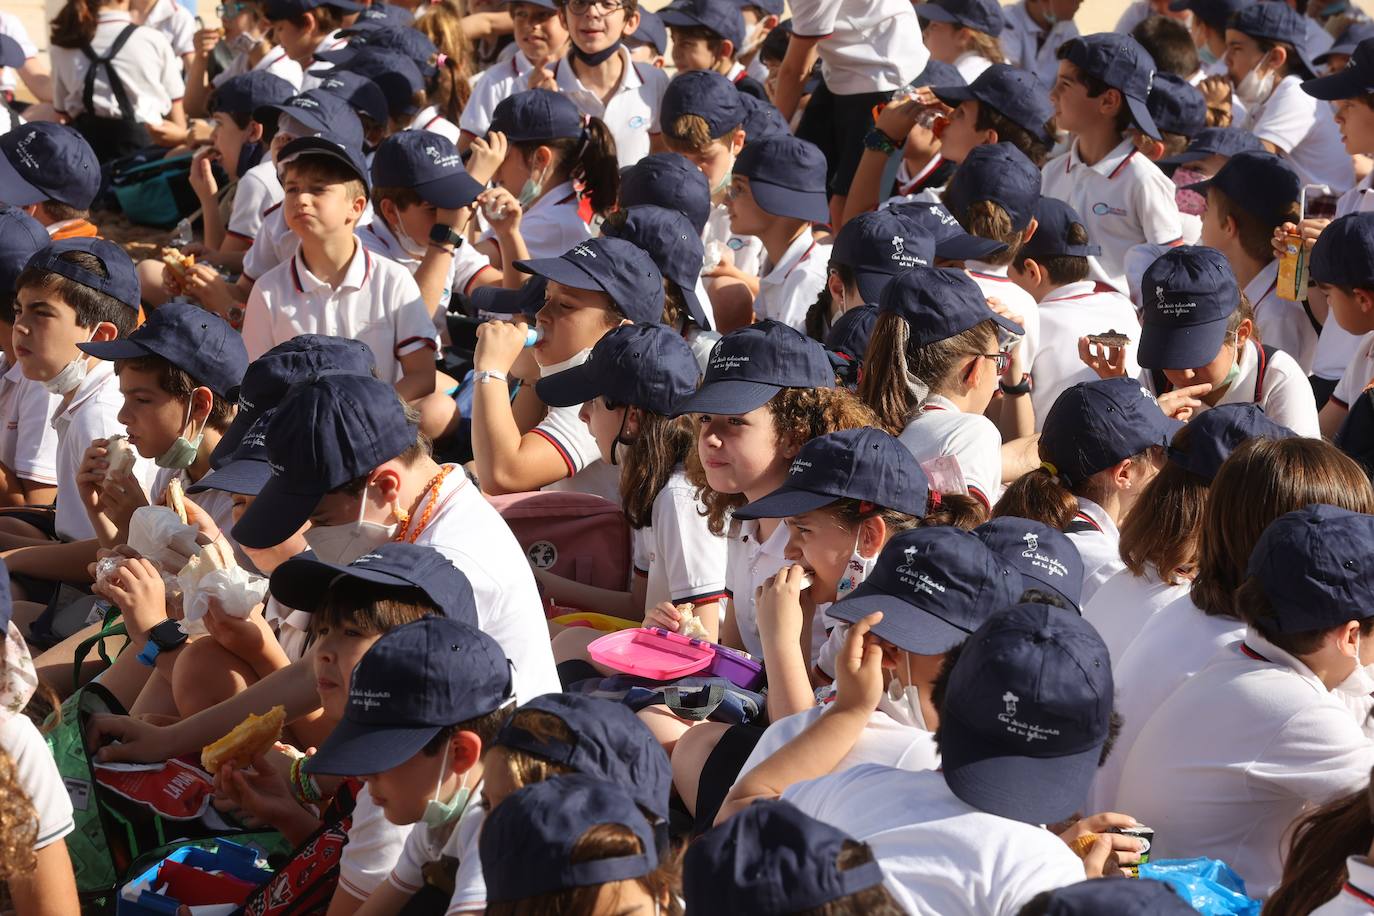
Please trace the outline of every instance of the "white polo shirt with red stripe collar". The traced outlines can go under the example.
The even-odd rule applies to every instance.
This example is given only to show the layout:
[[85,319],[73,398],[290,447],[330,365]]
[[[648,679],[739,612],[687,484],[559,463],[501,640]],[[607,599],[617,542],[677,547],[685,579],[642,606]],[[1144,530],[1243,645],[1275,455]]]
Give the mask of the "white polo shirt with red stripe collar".
[[1348,877],[1337,896],[1312,911],[1312,916],[1367,916],[1374,913],[1374,866],[1365,856],[1349,856],[1345,864]]
[[1048,161],[1043,170],[1042,195],[1065,201],[1076,210],[1084,221],[1091,241],[1102,248],[1102,254],[1090,260],[1094,279],[1102,280],[1122,291],[1126,291],[1125,255],[1132,246],[1143,243],[1167,245],[1177,242],[1183,233],[1172,182],[1128,140],[1124,140],[1094,165],[1087,165],[1080,157],[1076,140],[1067,152]]
[[400,357],[425,348],[438,349],[436,328],[413,277],[406,268],[389,259],[376,256],[359,242],[339,287],[332,287],[308,270],[299,248],[290,258],[258,279],[250,293],[244,315],[243,338],[250,359],[256,359],[270,348],[302,334],[330,335],[361,341],[373,350],[379,379],[395,382],[401,378]]
[[1001,494],[1002,473],[1001,436],[995,425],[984,415],[963,412],[952,401],[938,394],[931,394],[900,434],[899,439],[920,463],[951,454],[957,459],[969,493],[990,508]]
[[804,331],[805,316],[826,284],[831,246],[817,242],[810,231],[802,231],[778,261],[760,277],[759,291],[753,306],[758,320],[773,319]]
[[476,137],[485,137],[490,128],[492,117],[495,109],[502,100],[516,92],[516,83],[532,68],[532,64],[522,52],[518,51],[510,59],[497,63],[481,73],[474,81],[468,101],[459,119],[459,129]]
[[[473,283],[484,270],[494,271],[488,258],[473,246],[465,241],[454,250],[451,260],[447,284],[441,295],[435,318],[436,322],[443,322],[453,291],[457,290],[466,295],[470,293]],[[369,250],[402,265],[413,277],[418,270],[424,255],[417,257],[405,248],[385,220],[381,218],[376,218],[367,226],[357,231],[357,235]],[[412,240],[425,246],[426,240]]]
[[1047,293],[1039,302],[1039,345],[1034,358],[1034,386],[1030,395],[1034,409],[1036,430],[1041,429],[1045,417],[1055,400],[1064,390],[1080,382],[1097,380],[1097,375],[1082,362],[1078,353],[1078,339],[1086,335],[1115,331],[1126,334],[1131,340],[1126,349],[1126,370],[1128,376],[1139,379],[1143,376],[1135,357],[1141,329],[1131,301],[1108,285],[1093,279],[1063,285]]

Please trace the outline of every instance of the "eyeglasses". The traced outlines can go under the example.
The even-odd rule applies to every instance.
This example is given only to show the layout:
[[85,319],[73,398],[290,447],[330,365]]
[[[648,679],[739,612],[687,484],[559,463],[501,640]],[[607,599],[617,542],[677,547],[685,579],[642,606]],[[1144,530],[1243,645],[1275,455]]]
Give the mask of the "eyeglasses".
[[222,20],[235,17],[249,8],[247,3],[229,3],[227,4],[220,4],[215,7],[217,17]]
[[977,354],[978,356],[994,360],[996,370],[998,374],[1004,373],[1009,365],[1011,357],[1010,353],[1006,351],[1001,351],[995,354]]
[[593,6],[599,7],[603,13],[608,14],[628,7],[626,0],[568,0],[565,7],[575,14],[582,15],[590,11]]

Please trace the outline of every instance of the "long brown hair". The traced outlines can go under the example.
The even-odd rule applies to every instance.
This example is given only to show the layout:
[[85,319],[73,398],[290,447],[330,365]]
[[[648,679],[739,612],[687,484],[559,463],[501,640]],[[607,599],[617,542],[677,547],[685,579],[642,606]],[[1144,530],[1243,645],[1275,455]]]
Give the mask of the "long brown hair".
[[463,12],[457,0],[430,0],[425,13],[413,26],[432,41],[442,57],[433,62],[438,71],[427,87],[427,101],[438,108],[440,114],[457,125],[471,93],[470,80],[472,76],[472,49],[462,27]]
[[894,435],[900,434],[923,399],[908,381],[908,375],[916,378],[927,387],[929,393],[942,393],[947,389],[959,364],[969,357],[989,351],[997,342],[996,324],[990,320],[949,338],[922,346],[911,340],[906,320],[893,312],[879,312],[863,361],[864,369],[857,396],[877,415],[878,424]]
[[1281,882],[1268,899],[1263,909],[1263,916],[1305,916],[1340,893],[1343,883],[1348,879],[1346,861],[1349,856],[1367,854],[1374,842],[1374,782],[1371,786],[1327,803],[1302,815],[1290,829],[1291,846],[1286,857]]
[[[1130,573],[1140,579],[1156,573],[1164,584],[1176,585],[1185,580],[1181,574],[1196,565],[1199,538],[1210,482],[1172,461],[1166,461],[1162,469],[1146,486],[1120,526],[1120,555]],[[1176,447],[1186,450],[1192,427],[1183,427],[1172,440]]]
[[[768,403],[779,448],[792,447],[798,448],[809,440],[838,430],[877,426],[877,420],[873,413],[850,392],[837,388],[782,388]],[[722,493],[714,490],[708,485],[698,448],[691,448],[687,456],[686,469],[688,479],[696,488],[698,497],[705,507],[709,531],[718,535],[724,533],[729,512],[747,502],[743,493]]]
[[1318,439],[1298,437],[1279,440],[1257,439],[1243,444],[1223,463],[1211,487],[1199,542],[1198,572],[1190,593],[1195,606],[1209,615],[1236,618],[1235,595],[1245,579],[1248,559],[1260,535],[1277,517],[1310,504],[1323,503],[1362,513],[1374,512],[1374,489],[1359,465],[1330,444]]
[[51,21],[50,40],[54,46],[72,49],[78,49],[90,43],[94,37],[98,22],[99,11],[104,4],[101,0],[68,0]]
[[555,152],[557,160],[554,170],[557,180],[550,179],[544,182],[546,189],[564,181],[581,181],[585,198],[590,201],[593,211],[604,217],[614,209],[617,204],[619,190],[619,166],[614,137],[600,118],[588,117],[582,137],[519,141],[511,144],[519,150],[527,165],[538,148],[545,145]]
[[695,439],[689,417],[670,418],[635,408],[628,409],[637,410],[639,423],[638,433],[621,454],[620,494],[622,510],[631,528],[640,529],[651,525],[653,504],[675,470],[694,450]]
[[[1022,475],[1007,488],[992,510],[992,517],[996,518],[1008,516],[1032,519],[1062,531],[1073,521],[1078,513],[1078,496],[1100,504],[1106,500],[1107,484],[1103,475],[1109,468],[1098,472],[1081,481],[1068,484],[1047,466],[1042,466]],[[1156,463],[1162,458],[1163,448],[1153,446],[1128,458],[1133,463]],[[1038,444],[1038,452],[1043,461],[1052,462],[1043,436]]]
[[963,212],[951,212],[970,235],[1001,242],[1007,246],[1003,252],[988,256],[984,262],[995,265],[1011,264],[1023,246],[1025,227],[1019,229],[1014,226],[1009,212],[1001,205],[989,200],[976,200]]

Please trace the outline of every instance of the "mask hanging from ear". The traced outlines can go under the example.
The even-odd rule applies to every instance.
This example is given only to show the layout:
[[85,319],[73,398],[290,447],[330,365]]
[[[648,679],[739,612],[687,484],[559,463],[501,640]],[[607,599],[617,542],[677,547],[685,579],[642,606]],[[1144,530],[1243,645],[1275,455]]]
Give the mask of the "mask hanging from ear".
[[[202,425],[200,431],[194,438],[194,442],[181,435],[160,455],[154,460],[157,467],[182,470],[189,467],[197,457],[209,416]],[[188,403],[186,419],[183,430],[192,425],[192,405]],[[195,399],[193,390],[191,399]]]
[[427,803],[421,820],[424,824],[433,829],[439,829],[460,818],[466,809],[472,792],[467,785],[467,776],[464,772],[460,786],[453,796],[446,802],[439,801],[439,794],[442,789],[443,781],[448,771],[449,752],[450,748],[446,745],[443,764],[433,796]]
[[263,36],[249,31],[244,31],[237,34],[226,42],[230,50],[236,55],[249,53],[263,41]]
[[[64,395],[76,390],[89,373],[89,357],[83,352],[79,352],[78,356],[67,364],[55,375],[51,378],[41,382],[45,390],[52,394]],[[87,342],[92,341],[96,330],[93,328]]]
[[1265,69],[1263,60],[1245,75],[1235,89],[1236,96],[1248,107],[1252,107],[1261,103],[1268,99],[1274,88],[1276,80],[1276,73],[1273,69]]
[[836,586],[836,600],[843,599],[854,591],[868,576],[876,564],[877,556],[865,557],[860,553],[860,542],[862,534],[861,530],[856,536],[852,553]]
[[904,685],[894,676],[890,681],[887,689],[879,700],[878,709],[902,725],[927,731],[931,730],[926,726],[920,701],[919,687],[909,683],[912,679],[911,675],[910,656],[903,651],[908,684]]
[[1216,54],[1212,51],[1209,45],[1205,44],[1197,48],[1200,64],[1205,69],[1215,65],[1219,59]]
[[534,202],[542,196],[544,189],[543,181],[547,175],[547,169],[542,169],[537,180],[532,173],[527,179],[521,189],[517,198],[522,210],[526,209]]

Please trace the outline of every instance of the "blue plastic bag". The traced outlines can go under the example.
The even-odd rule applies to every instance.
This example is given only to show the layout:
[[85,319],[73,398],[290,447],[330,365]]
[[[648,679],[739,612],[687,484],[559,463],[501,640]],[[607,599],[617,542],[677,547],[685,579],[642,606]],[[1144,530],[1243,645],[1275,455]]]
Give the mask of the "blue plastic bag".
[[1200,857],[1189,859],[1157,860],[1139,866],[1139,877],[1159,880],[1169,885],[1191,906],[1205,916],[1259,916],[1263,902],[1247,897],[1243,880],[1228,866],[1220,860]]

